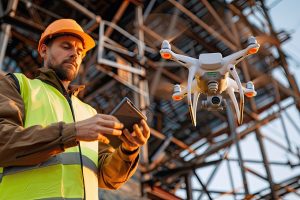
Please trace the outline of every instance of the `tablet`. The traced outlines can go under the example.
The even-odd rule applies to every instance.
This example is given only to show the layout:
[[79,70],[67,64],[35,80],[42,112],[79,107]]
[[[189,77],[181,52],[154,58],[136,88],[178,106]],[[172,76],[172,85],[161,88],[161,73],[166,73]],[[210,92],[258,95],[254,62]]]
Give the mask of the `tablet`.
[[[135,124],[139,124],[142,119],[147,120],[146,116],[131,102],[129,98],[125,97],[124,97],[120,103],[114,108],[110,114],[111,115],[115,116],[120,122],[124,124],[124,128],[127,128],[131,133],[133,130],[133,125]],[[110,141],[110,145],[116,148],[120,145],[121,145],[122,141],[116,136],[110,135],[105,135]]]

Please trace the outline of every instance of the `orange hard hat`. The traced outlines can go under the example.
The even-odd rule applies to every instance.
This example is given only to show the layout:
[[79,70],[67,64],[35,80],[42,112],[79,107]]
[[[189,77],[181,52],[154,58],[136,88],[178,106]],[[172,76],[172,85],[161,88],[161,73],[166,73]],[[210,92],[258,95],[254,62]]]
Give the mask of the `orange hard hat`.
[[70,34],[80,38],[82,40],[84,49],[83,51],[83,55],[85,55],[88,50],[92,49],[95,45],[93,38],[86,33],[84,31],[81,27],[75,20],[71,19],[60,19],[53,22],[49,25],[47,27],[42,34],[38,45],[38,51],[40,54],[41,46],[45,41],[47,39],[52,37],[56,35],[65,34]]

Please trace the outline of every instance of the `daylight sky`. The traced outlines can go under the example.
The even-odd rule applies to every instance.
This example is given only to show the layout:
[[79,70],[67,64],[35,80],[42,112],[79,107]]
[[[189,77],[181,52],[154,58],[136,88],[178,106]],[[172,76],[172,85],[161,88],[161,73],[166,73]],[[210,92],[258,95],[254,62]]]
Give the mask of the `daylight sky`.
[[267,2],[267,7],[271,6],[270,14],[273,23],[277,31],[284,30],[290,33],[292,38],[290,40],[283,44],[283,48],[290,57],[291,55],[291,59],[289,59],[289,64],[291,72],[295,75],[299,86],[300,76],[300,10],[299,12],[300,4],[300,0],[269,0],[265,2]]

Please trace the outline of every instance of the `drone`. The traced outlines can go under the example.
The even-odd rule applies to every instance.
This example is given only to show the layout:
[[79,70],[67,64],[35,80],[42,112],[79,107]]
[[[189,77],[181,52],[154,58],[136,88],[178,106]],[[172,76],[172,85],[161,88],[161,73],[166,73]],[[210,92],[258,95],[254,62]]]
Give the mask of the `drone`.
[[[175,84],[174,86],[172,98],[175,101],[181,101],[186,95],[190,114],[193,125],[196,126],[196,115],[198,100],[200,94],[206,95],[206,100],[201,100],[201,108],[210,111],[221,111],[225,106],[225,99],[224,95],[227,93],[233,103],[239,126],[241,125],[243,120],[244,100],[244,95],[250,98],[256,96],[257,92],[255,90],[253,82],[250,81],[246,83],[245,88],[242,84],[235,68],[235,65],[250,55],[257,53],[260,46],[254,36],[248,37],[248,46],[244,49],[227,56],[223,57],[221,53],[206,53],[200,54],[198,59],[183,55],[174,53],[171,49],[170,43],[166,40],[163,41],[160,52],[161,57],[165,59],[174,61],[187,68],[189,73],[188,74],[187,86],[185,88],[179,84]],[[234,92],[239,93],[239,105]],[[230,73],[233,78],[228,77]],[[193,94],[193,100],[191,99]]]

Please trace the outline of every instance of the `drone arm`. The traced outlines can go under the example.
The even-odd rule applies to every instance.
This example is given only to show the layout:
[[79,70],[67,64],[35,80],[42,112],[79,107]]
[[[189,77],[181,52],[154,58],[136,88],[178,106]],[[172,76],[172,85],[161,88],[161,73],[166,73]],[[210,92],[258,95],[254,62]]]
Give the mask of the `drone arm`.
[[241,61],[242,60],[247,57],[247,53],[246,49],[242,49],[244,50],[241,50],[225,57],[224,60],[226,63],[230,63],[234,65]]
[[173,54],[171,59],[174,60],[174,61],[184,65],[184,66],[189,67],[192,65],[196,65],[198,63],[198,59],[197,59],[187,56],[174,53]]
[[188,68],[193,65],[197,65],[198,63],[198,59],[197,59],[187,56],[174,53],[171,49],[171,46],[167,40],[164,40],[161,47],[160,53],[162,57],[163,58],[168,60],[169,59],[174,61]]
[[225,57],[224,59],[225,63],[229,63],[235,65],[237,64],[248,56],[252,54],[255,54],[258,50],[260,46],[259,44],[255,43],[250,45],[246,48],[230,55]]
[[228,66],[228,70],[236,82],[239,90],[240,98],[240,109],[239,109],[240,111],[238,119],[238,123],[241,124],[243,120],[243,116],[244,100],[244,91],[241,83],[237,73],[234,65],[230,64]]

